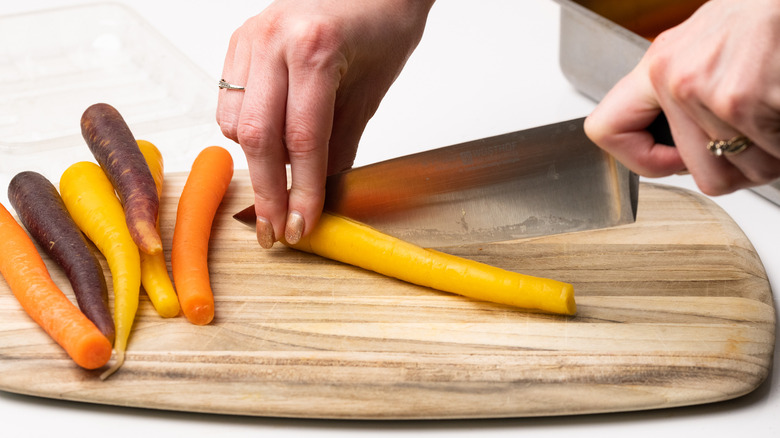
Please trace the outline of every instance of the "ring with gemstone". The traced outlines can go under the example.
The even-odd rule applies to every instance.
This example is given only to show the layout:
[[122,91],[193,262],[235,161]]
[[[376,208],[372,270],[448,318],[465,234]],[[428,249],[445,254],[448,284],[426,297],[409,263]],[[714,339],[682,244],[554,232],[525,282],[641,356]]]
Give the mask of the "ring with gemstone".
[[707,148],[714,156],[719,157],[726,155],[735,155],[747,149],[753,142],[745,136],[740,135],[728,140],[712,140],[708,143]]
[[221,79],[218,84],[219,88],[222,89],[244,91],[246,87],[242,86],[234,85],[229,83],[223,79]]

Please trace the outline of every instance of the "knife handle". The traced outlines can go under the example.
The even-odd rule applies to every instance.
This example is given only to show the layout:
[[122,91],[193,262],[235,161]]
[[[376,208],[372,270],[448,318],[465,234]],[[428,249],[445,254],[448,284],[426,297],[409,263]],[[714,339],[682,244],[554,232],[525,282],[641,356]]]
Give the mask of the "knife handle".
[[667,118],[666,119],[665,113],[661,112],[657,117],[646,129],[653,137],[657,143],[674,147],[675,145]]

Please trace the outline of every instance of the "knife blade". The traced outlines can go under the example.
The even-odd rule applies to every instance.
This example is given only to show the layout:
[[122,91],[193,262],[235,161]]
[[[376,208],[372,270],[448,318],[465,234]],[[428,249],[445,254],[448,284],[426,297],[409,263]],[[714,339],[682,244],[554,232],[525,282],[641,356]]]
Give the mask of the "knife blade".
[[[425,247],[440,247],[476,243],[485,243],[615,226],[635,222],[638,199],[638,177],[588,139],[583,130],[584,117],[567,121],[471,141],[396,158],[348,170],[329,176],[327,180],[325,210],[362,222],[389,234]],[[238,220],[251,226],[255,224],[254,205],[233,215]]]

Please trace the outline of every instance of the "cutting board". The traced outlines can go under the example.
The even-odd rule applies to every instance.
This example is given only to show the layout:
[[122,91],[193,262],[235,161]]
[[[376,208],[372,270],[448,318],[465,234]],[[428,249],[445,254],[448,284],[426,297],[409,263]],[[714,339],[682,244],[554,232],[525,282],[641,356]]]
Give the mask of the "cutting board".
[[[737,397],[755,389],[768,375],[774,346],[775,316],[769,281],[754,248],[731,218],[707,198],[683,189],[645,183],[641,184],[639,215],[635,224],[608,229],[481,245],[450,247],[444,251],[508,269],[574,283],[579,311],[575,317],[547,315],[474,300],[413,285],[278,245],[268,251],[258,247],[254,232],[230,217],[253,200],[246,171],[238,171],[214,223],[210,252],[210,270],[216,302],[216,318],[209,326],[193,326],[182,317],[161,319],[143,294],[125,365],[105,382],[98,379],[100,372],[79,369],[20,308],[4,282],[0,282],[0,390],[49,398],[159,409],[264,416],[353,419],[426,419],[536,416],[642,410],[713,402]],[[168,174],[161,213],[164,241],[170,246],[177,202],[187,175]],[[60,269],[47,261],[53,276],[67,294],[73,295]]]

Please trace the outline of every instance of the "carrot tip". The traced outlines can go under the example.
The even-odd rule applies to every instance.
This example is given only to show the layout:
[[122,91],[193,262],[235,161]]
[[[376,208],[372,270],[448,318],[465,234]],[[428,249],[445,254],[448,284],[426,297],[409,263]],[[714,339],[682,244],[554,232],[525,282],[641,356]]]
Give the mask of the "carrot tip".
[[574,289],[572,285],[566,284],[562,290],[561,294],[565,309],[564,309],[563,313],[567,315],[575,315],[577,312],[577,307],[574,296]]
[[139,242],[139,249],[145,253],[151,255],[156,255],[162,253],[163,248],[161,240],[159,238],[155,240],[153,239],[145,239]]
[[203,303],[201,304],[192,306],[186,311],[184,313],[186,317],[192,324],[199,325],[204,325],[208,324],[213,320],[214,314],[214,307],[213,303]]
[[154,255],[161,253],[163,249],[162,241],[156,225],[155,223],[140,222],[135,224],[131,231],[132,236],[140,250],[147,254]]
[[176,305],[162,306],[156,309],[160,317],[165,318],[172,318],[178,316],[180,312],[180,306]]
[[105,380],[115,373],[123,364],[125,360],[125,352],[121,350],[117,350],[116,353],[117,356],[116,361],[109,369],[103,372],[100,376],[100,380]]
[[107,364],[111,356],[111,345],[108,339],[100,332],[96,332],[93,334],[85,337],[77,344],[72,356],[75,362],[80,366],[86,369],[97,369]]

